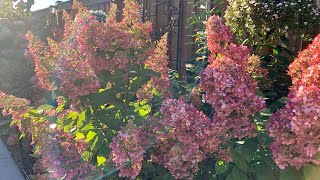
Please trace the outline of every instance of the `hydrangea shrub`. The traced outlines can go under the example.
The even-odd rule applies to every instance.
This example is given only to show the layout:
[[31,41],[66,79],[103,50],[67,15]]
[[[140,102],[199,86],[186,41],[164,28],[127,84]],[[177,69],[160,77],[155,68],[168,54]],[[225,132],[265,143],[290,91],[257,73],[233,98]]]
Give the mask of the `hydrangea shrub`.
[[[35,165],[35,172],[50,178],[65,178],[69,179],[76,178],[86,178],[96,176],[104,169],[112,146],[112,139],[129,121],[133,121],[139,127],[147,118],[151,111],[152,99],[137,98],[138,91],[146,84],[154,96],[161,96],[167,93],[166,60],[166,36],[157,44],[151,41],[150,33],[152,29],[151,23],[140,21],[140,7],[135,1],[125,0],[124,19],[120,22],[116,22],[116,6],[112,7],[104,22],[99,19],[75,0],[72,9],[78,12],[74,19],[64,12],[65,27],[63,33],[54,33],[58,35],[53,39],[48,38],[47,43],[43,42],[30,32],[25,36],[29,42],[27,57],[34,61],[36,75],[39,87],[45,90],[52,92],[53,104],[45,104],[38,107],[31,107],[29,101],[2,93],[0,103],[4,115],[11,115],[14,123],[18,125],[23,134],[31,134],[35,153],[39,160]],[[114,161],[114,165],[118,165],[116,159],[109,158]],[[164,68],[158,67],[159,63]],[[112,165],[108,159],[108,165]],[[94,167],[100,167],[99,171]]]
[[276,0],[278,1],[270,0],[229,0],[229,5],[225,16],[228,24],[240,39],[247,36],[252,37],[258,34],[262,35],[273,34],[277,36],[290,31],[298,34],[299,35],[312,35],[319,26],[320,16],[320,11],[319,2],[316,0]]

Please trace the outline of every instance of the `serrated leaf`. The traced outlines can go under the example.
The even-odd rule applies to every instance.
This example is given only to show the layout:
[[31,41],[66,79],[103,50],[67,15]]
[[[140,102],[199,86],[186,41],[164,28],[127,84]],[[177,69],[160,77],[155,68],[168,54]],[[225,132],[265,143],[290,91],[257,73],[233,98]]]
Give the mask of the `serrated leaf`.
[[67,119],[77,120],[75,119],[77,118],[79,114],[76,112],[71,112],[67,115]]
[[42,111],[55,109],[55,107],[51,105],[47,104],[45,104],[40,106],[35,110],[39,112],[37,113],[41,113],[40,114],[44,112]]
[[81,139],[85,138],[85,135],[84,134],[80,132],[76,132],[76,139]]
[[145,178],[149,179],[155,177],[157,175],[157,171],[155,167],[154,167],[152,163],[144,161],[143,164],[142,173]]
[[88,151],[84,151],[81,156],[85,161],[89,161],[92,157],[92,152]]
[[88,124],[86,125],[82,128],[81,129],[82,132],[85,132],[91,130],[95,128],[92,124]]
[[86,119],[87,110],[85,110],[81,112],[81,115],[80,113],[77,119],[77,126],[80,128],[83,126],[84,122]]
[[86,137],[85,141],[88,142],[89,142],[93,139],[94,139],[95,136],[96,138],[97,133],[93,131],[89,131],[86,136]]
[[98,166],[104,165],[107,161],[107,159],[105,157],[101,156],[97,156],[97,160]]
[[242,155],[238,152],[234,150],[232,152],[233,163],[238,167],[244,171],[247,172],[248,166],[247,162]]
[[46,120],[50,121],[51,122],[56,124],[57,122],[57,117],[55,116],[46,116]]
[[229,166],[227,165],[229,164],[223,161],[217,161],[215,165],[215,168],[216,174],[221,174],[225,173],[228,169]]
[[248,180],[248,177],[245,172],[240,169],[241,168],[234,167],[232,170],[231,174],[233,178],[233,180]]
[[253,139],[250,139],[246,140],[244,144],[240,147],[242,147],[241,149],[241,153],[248,162],[250,162],[254,156],[256,151],[257,151],[258,146],[257,141],[256,143]]
[[273,170],[265,163],[261,163],[257,164],[253,164],[252,167],[252,171],[254,172],[251,172],[255,175],[256,179],[257,180],[277,180],[276,176],[274,174]]

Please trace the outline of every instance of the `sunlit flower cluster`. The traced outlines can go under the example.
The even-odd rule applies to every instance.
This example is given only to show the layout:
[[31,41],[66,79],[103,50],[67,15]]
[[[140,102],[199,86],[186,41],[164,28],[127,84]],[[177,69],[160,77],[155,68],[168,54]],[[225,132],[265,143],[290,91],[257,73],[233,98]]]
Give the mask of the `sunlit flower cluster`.
[[206,27],[208,43],[209,41],[208,47],[211,53],[220,53],[222,49],[221,48],[224,44],[222,43],[229,43],[232,37],[232,35],[230,32],[230,28],[227,26],[226,25],[219,16],[215,15],[212,15],[207,22]]
[[50,178],[57,179],[62,179],[60,178],[69,179],[76,178],[80,179],[87,178],[96,168],[88,162],[82,161],[82,154],[85,150],[87,148],[87,144],[82,140],[75,140],[71,134],[63,132],[59,130],[56,130],[50,134],[49,131],[45,140],[51,143],[45,143],[39,151],[41,158],[38,163],[34,168],[37,171],[41,171],[42,169],[46,169]]
[[30,106],[30,101],[29,101],[26,99],[17,98],[17,97],[10,95],[8,95],[0,91],[0,109],[2,109],[2,114],[5,116],[11,116],[15,123],[21,129],[19,130],[24,130],[25,127],[23,126],[21,121],[24,119],[24,114],[28,112],[30,109],[29,104]]
[[110,154],[110,158],[113,164],[118,167],[120,171],[119,176],[122,177],[128,177],[134,180],[138,176],[141,170],[142,166],[142,162],[144,158],[144,154],[145,154],[148,147],[152,145],[151,139],[148,135],[141,127],[137,127],[132,121],[129,121],[127,125],[120,131],[119,130],[118,135],[113,138],[113,142],[110,145],[111,150]]
[[151,99],[152,97],[153,90],[156,90],[158,94],[159,93],[165,97],[169,97],[170,95],[169,89],[170,85],[169,80],[168,57],[167,53],[168,49],[168,34],[165,34],[157,43],[156,48],[154,49],[150,52],[150,56],[148,58],[144,63],[146,67],[152,70],[156,73],[158,73],[158,75],[151,77],[150,81],[146,84],[142,86],[142,88],[138,91],[137,95],[139,99],[143,100],[144,99]]
[[[299,87],[299,86],[302,82],[309,83],[305,81],[308,81],[315,83],[319,88],[319,79],[317,80],[318,76],[314,76],[315,74],[319,74],[319,65],[320,61],[319,57],[320,51],[320,36],[318,35],[313,41],[313,43],[309,45],[306,49],[300,52],[298,56],[294,61],[289,67],[289,73],[287,73],[291,76],[293,84],[295,87]],[[312,81],[311,78],[316,78]]]
[[163,102],[161,109],[162,117],[160,121],[160,126],[164,128],[161,133],[156,136],[158,139],[152,158],[153,162],[161,164],[169,170],[175,177],[180,179],[187,178],[192,178],[194,174],[198,171],[198,163],[205,159],[205,153],[201,149],[201,145],[206,145],[205,141],[204,128],[210,125],[210,120],[202,112],[197,110],[194,106],[186,103],[181,99],[177,100],[173,99],[168,99]]
[[[223,122],[225,121],[226,128],[232,130],[232,135],[240,139],[246,137],[252,137],[255,135],[256,129],[251,117],[257,112],[261,111],[264,107],[265,103],[262,98],[256,95],[257,89],[257,84],[248,72],[248,66],[249,50],[244,46],[238,46],[230,42],[230,46],[227,41],[218,48],[219,49],[218,56],[215,55],[216,51],[212,52],[210,59],[210,63],[206,69],[201,74],[201,79],[200,86],[205,91],[204,100],[208,103],[212,105],[215,110],[214,120]],[[216,16],[212,16],[207,25],[211,25],[210,21],[212,21],[216,24],[222,24],[222,22],[216,23],[223,20]],[[211,45],[217,46],[215,39],[210,39],[208,38],[209,50]],[[208,36],[212,36],[216,32],[208,32]],[[231,33],[227,31],[223,34]],[[225,27],[221,29],[225,31]]]
[[283,169],[289,166],[293,166],[299,169],[309,163],[320,164],[318,157],[320,153],[319,145],[320,146],[319,120],[320,106],[320,77],[319,79],[320,71],[320,53],[319,49],[320,43],[320,35],[318,35],[310,46],[306,50],[302,51],[294,62],[289,68],[289,73],[293,80],[293,85],[291,88],[287,105],[283,108],[279,110],[270,117],[270,122],[268,128],[270,135],[274,140],[271,146],[273,153],[273,157],[278,166]]
[[[75,177],[79,177],[87,176],[95,168],[88,162],[84,162],[81,157],[82,154],[87,147],[87,144],[83,141],[79,140],[75,141],[72,135],[61,131],[55,128],[50,128],[50,123],[44,120],[40,113],[35,117],[28,113],[35,110],[28,106],[31,104],[28,100],[19,98],[0,92],[0,107],[2,110],[3,115],[10,115],[13,121],[19,128],[22,133],[31,135],[32,139],[32,144],[36,150],[35,154],[40,156],[41,158],[35,166],[35,170],[40,173],[44,169],[49,171],[49,176],[52,178],[64,178],[71,179]],[[44,116],[52,115],[53,111],[45,111],[47,112],[42,112]],[[10,137],[9,141],[12,143],[17,140],[17,137]]]
[[[124,17],[120,22],[116,21],[116,8],[114,4],[111,8],[110,13],[105,22],[98,21],[88,10],[84,8],[75,0],[73,8],[78,13],[73,21],[71,16],[65,13],[64,18],[65,22],[64,35],[56,41],[49,39],[48,46],[30,33],[26,36],[29,41],[29,54],[31,54],[35,63],[35,71],[39,80],[39,84],[42,88],[50,90],[59,90],[72,99],[93,93],[96,93],[101,86],[101,79],[99,78],[101,74],[107,72],[112,74],[116,70],[127,70],[133,64],[143,64],[149,58],[153,59],[158,58],[162,68],[166,66],[166,57],[165,41],[160,41],[158,49],[152,46],[150,34],[152,27],[150,22],[140,22],[140,18],[139,10],[140,8],[135,1],[129,0],[125,0]],[[168,87],[168,79],[164,74],[165,68],[161,72],[161,77],[153,79],[154,83],[162,87]]]

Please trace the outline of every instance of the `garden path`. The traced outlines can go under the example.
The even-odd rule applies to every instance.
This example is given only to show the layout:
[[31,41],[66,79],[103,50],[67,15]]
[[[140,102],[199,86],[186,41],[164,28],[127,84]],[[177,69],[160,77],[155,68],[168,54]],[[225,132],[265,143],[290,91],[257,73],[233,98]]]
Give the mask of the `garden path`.
[[4,143],[0,140],[0,180],[24,180],[24,178],[21,173],[18,167],[13,159],[11,155],[7,149]]

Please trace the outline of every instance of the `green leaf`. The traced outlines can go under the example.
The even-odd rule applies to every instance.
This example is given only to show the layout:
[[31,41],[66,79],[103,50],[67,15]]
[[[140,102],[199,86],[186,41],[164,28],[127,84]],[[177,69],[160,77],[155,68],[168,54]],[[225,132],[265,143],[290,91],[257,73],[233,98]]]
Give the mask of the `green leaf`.
[[76,132],[76,139],[81,139],[85,138],[85,135],[84,134],[80,132]]
[[[104,166],[106,165],[108,160],[106,159],[109,157],[110,149],[108,145],[104,142],[103,143],[98,146],[100,147],[96,146],[97,148],[92,151],[97,152],[96,154],[97,162],[98,166]],[[101,161],[99,163],[99,159],[100,157]],[[104,160],[105,158],[105,162]]]
[[38,113],[42,114],[45,110],[50,110],[55,109],[55,107],[51,105],[47,104],[45,104],[40,106],[35,110],[39,112]]
[[55,116],[46,116],[46,120],[50,121],[51,122],[56,124],[57,122],[57,117]]
[[172,174],[168,172],[168,173],[165,174],[163,178],[163,180],[175,180],[175,178],[171,175]]
[[280,55],[275,55],[275,58],[283,63],[287,65],[291,64],[290,63],[288,59],[288,58],[285,57]]
[[256,151],[257,151],[258,145],[254,140],[255,139],[250,139],[246,140],[244,144],[239,146],[239,150],[245,159],[249,162],[251,161],[254,156]]
[[155,176],[157,177],[153,177],[152,180],[161,180],[165,179],[161,176]]
[[221,174],[225,173],[228,169],[229,166],[227,165],[229,164],[223,161],[216,161],[215,168],[216,174]]
[[95,136],[96,138],[97,133],[93,131],[89,131],[86,136],[86,140],[84,141],[89,142],[93,139],[94,139]]
[[107,161],[107,159],[105,157],[101,156],[97,156],[97,160],[98,166],[104,165]]
[[67,117],[67,119],[77,120],[75,119],[77,118],[79,114],[76,112],[70,112]]
[[155,177],[157,175],[157,171],[155,167],[154,167],[152,163],[145,161],[143,161],[142,169],[142,173],[145,179],[146,177],[147,179]]
[[85,161],[89,161],[92,157],[92,152],[88,151],[84,151],[81,156]]
[[282,42],[285,44],[287,48],[291,46],[290,45],[289,41],[286,37],[285,35],[284,35],[280,37]]
[[269,166],[265,163],[260,163],[258,164],[253,164],[251,170],[252,168],[252,173],[255,175],[256,179],[257,180],[277,180],[276,176],[275,176],[273,171],[270,166]]
[[247,172],[248,166],[247,162],[242,155],[238,152],[234,150],[232,152],[233,163],[238,167],[244,171]]
[[96,154],[98,151],[98,155],[103,155],[107,157],[109,153],[109,148],[106,144],[106,142],[107,142],[105,137],[104,137],[103,133],[99,132],[96,136],[94,141],[90,141],[93,143],[91,143],[91,147],[90,147],[94,154]]
[[278,109],[283,108],[281,107],[285,106],[286,103],[288,99],[287,97],[282,97],[280,98],[276,101],[271,104],[270,107],[270,111],[273,112],[277,110]]
[[31,109],[29,112],[30,115],[34,117],[42,117],[41,113],[40,115],[39,112],[37,110]]
[[91,130],[95,128],[94,125],[90,124],[85,125],[83,128],[81,128],[82,133],[83,132],[85,132]]
[[84,122],[86,119],[87,110],[85,110],[81,112],[81,115],[80,113],[77,120],[77,124],[78,128],[81,128],[84,124]]
[[277,100],[277,101],[281,103],[286,104],[288,100],[288,97],[281,97],[281,98]]
[[109,109],[105,109],[100,111],[97,114],[98,119],[102,122],[100,123],[102,123],[107,126],[111,129],[113,130],[117,130],[117,131],[121,129],[121,127],[125,126],[125,117],[122,111],[120,110]]
[[226,178],[225,180],[234,180],[233,177],[234,176],[230,173]]
[[273,53],[277,55],[279,54],[279,50],[275,49],[273,49]]
[[26,133],[24,132],[22,132],[19,137],[19,140],[25,137],[26,135]]
[[304,180],[304,178],[302,172],[295,170],[297,169],[291,168],[289,168],[285,170],[280,173],[280,179],[278,180]]
[[234,180],[248,180],[248,177],[245,172],[240,169],[236,167],[235,166],[232,170],[231,176],[232,175]]

